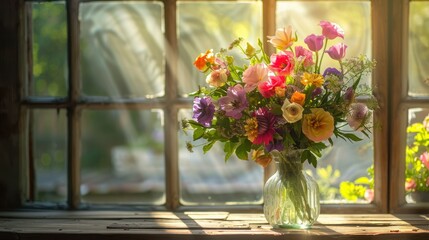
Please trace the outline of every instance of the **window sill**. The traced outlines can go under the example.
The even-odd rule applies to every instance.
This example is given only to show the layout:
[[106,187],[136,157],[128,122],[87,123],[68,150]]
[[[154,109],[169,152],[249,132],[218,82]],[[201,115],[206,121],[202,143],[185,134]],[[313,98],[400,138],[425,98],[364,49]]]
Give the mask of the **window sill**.
[[247,239],[250,235],[252,239],[319,239],[390,239],[394,234],[395,239],[429,239],[429,215],[411,214],[402,214],[398,215],[386,214],[324,214],[320,216],[317,223],[310,230],[272,229],[267,223],[263,214],[253,214],[218,212],[134,212],[100,211],[27,211],[23,212],[0,212],[0,239],[122,239],[161,239],[165,240],[172,239],[190,239],[190,235],[195,239]]

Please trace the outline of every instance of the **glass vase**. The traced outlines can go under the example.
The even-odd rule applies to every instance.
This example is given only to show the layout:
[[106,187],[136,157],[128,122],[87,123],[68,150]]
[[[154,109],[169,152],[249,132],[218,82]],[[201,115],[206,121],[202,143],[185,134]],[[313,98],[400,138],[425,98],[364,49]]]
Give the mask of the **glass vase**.
[[293,151],[272,152],[273,158],[276,162],[277,166],[277,172],[268,179],[264,187],[264,214],[266,219],[273,228],[293,228],[306,229],[311,227],[317,219],[320,213],[319,189],[316,181],[303,170],[303,164],[301,161],[301,155],[304,150],[291,150]]

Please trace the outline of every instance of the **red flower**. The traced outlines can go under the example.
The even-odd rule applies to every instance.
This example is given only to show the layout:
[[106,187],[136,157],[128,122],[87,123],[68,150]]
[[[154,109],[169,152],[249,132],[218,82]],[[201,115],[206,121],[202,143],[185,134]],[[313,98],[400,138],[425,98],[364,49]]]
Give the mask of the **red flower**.
[[276,54],[271,55],[270,60],[271,64],[269,66],[270,69],[278,75],[281,76],[288,76],[292,74],[293,72],[294,66],[295,64],[294,59],[294,55],[292,52],[288,51],[283,51]]
[[276,116],[271,113],[267,108],[259,108],[254,114],[257,120],[258,130],[258,135],[256,138],[253,142],[253,144],[262,144],[267,145],[271,142],[273,141],[273,137],[275,133],[274,125],[276,121]]
[[285,81],[285,77],[281,76],[270,76],[269,80],[261,83],[258,85],[258,89],[262,96],[266,98],[269,98],[275,95],[276,93],[276,89],[284,89],[286,88]]

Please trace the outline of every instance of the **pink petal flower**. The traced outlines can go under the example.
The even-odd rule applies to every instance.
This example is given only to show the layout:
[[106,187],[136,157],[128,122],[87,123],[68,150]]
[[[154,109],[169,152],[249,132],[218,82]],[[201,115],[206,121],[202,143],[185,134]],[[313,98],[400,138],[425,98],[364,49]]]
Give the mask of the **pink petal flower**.
[[343,43],[339,43],[332,46],[326,51],[332,59],[336,60],[340,60],[344,58],[346,54],[347,45],[346,45]]
[[255,89],[259,84],[268,80],[268,68],[263,64],[255,64],[257,65],[249,66],[243,73],[243,81],[245,84],[244,88],[246,92],[249,92]]
[[416,190],[414,189],[418,186],[417,185],[414,179],[408,178],[407,180],[406,178],[405,189],[407,191],[411,191]]
[[316,52],[323,48],[323,42],[325,38],[323,35],[317,36],[314,34],[310,34],[312,35],[307,36],[304,40],[308,47],[311,51]]
[[329,39],[334,39],[337,37],[343,38],[344,40],[344,31],[338,24],[326,21],[320,21],[320,25],[322,28],[322,35]]
[[280,88],[284,89],[286,88],[285,81],[285,77],[281,76],[270,76],[269,80],[261,83],[261,84],[258,85],[258,89],[262,96],[266,98],[269,98],[275,95],[276,93],[276,88]]
[[270,69],[278,75],[281,76],[288,76],[292,74],[293,73],[294,65],[295,65],[293,52],[288,51],[283,51],[276,54],[271,55],[270,60],[271,64],[269,66]]
[[429,169],[429,154],[428,152],[424,152],[420,157],[420,159],[426,168]]
[[312,54],[312,52],[308,50],[301,46],[296,46],[295,49],[295,54],[299,61],[302,61],[304,67],[308,67],[314,64]]

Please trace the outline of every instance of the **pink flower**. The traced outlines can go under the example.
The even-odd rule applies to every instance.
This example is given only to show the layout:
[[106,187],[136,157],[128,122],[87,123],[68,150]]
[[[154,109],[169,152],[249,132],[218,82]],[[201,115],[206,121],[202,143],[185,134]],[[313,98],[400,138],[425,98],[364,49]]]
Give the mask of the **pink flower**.
[[220,98],[218,101],[219,104],[221,109],[225,111],[225,115],[233,118],[238,119],[242,117],[242,111],[248,107],[248,102],[246,98],[246,94],[242,86],[243,85],[238,84],[236,85],[228,88],[226,96]]
[[426,168],[429,169],[429,154],[428,152],[424,152],[420,157],[420,159]]
[[302,61],[304,67],[308,67],[314,64],[312,56],[312,52],[308,50],[301,46],[296,46],[295,49],[295,54],[298,59],[298,60]]
[[270,76],[269,80],[261,83],[261,84],[258,85],[258,89],[262,96],[266,98],[269,98],[275,95],[276,93],[276,89],[284,89],[286,88],[285,81],[285,77],[281,76]]
[[253,144],[262,144],[267,145],[271,142],[273,141],[273,137],[275,133],[274,124],[275,126],[276,120],[276,116],[271,113],[267,108],[259,108],[254,114],[257,120],[258,130],[258,134],[256,138],[255,140],[254,138]]
[[325,38],[323,35],[317,36],[314,34],[310,34],[312,35],[307,36],[304,40],[308,47],[311,51],[316,52],[320,50],[323,46],[323,42]]
[[414,179],[408,178],[406,180],[405,186],[405,190],[407,191],[411,191],[416,190],[414,189],[418,186],[417,185]]
[[345,57],[346,53],[347,45],[346,45],[343,43],[339,43],[332,46],[326,51],[332,59],[336,60],[340,60]]
[[360,131],[364,129],[364,126],[367,122],[370,115],[369,114],[369,110],[367,106],[363,103],[354,103],[350,105],[350,109],[346,119],[349,125],[352,129],[356,131]]
[[245,84],[244,88],[246,92],[249,92],[255,89],[259,84],[268,80],[268,68],[263,64],[255,64],[257,65],[249,66],[243,73],[243,81]]
[[364,192],[364,197],[367,201],[371,203],[372,202],[373,202],[374,197],[374,193],[373,189],[366,189],[365,194]]
[[294,64],[295,66],[293,53],[289,51],[283,51],[276,54],[271,55],[270,60],[271,64],[269,66],[270,69],[278,75],[281,76],[288,76],[292,74],[293,72],[294,66]]
[[344,31],[338,24],[326,21],[320,21],[320,25],[322,28],[322,35],[329,39],[334,39],[337,37],[343,38],[344,40]]

